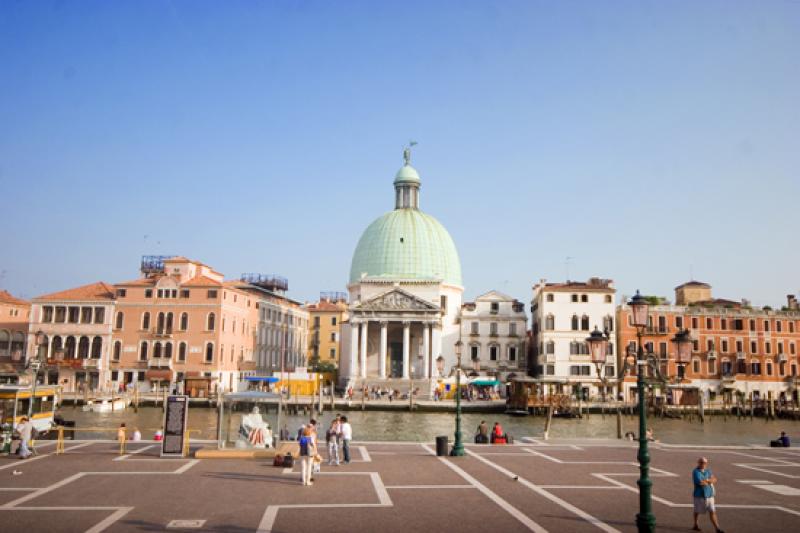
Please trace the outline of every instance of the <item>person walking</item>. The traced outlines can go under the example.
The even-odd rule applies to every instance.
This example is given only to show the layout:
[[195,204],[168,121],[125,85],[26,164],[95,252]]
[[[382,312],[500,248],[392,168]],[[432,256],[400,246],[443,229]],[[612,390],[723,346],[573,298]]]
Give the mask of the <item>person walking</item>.
[[301,462],[301,477],[302,485],[307,486],[313,484],[312,478],[313,470],[313,461],[316,454],[316,449],[313,436],[313,432],[310,427],[306,427],[299,441],[299,451]]
[[117,440],[120,446],[119,451],[120,455],[124,454],[126,450],[126,446],[127,436],[126,431],[127,431],[125,423],[121,423],[118,429],[117,434]]
[[328,447],[329,460],[327,464],[339,466],[340,462],[339,455],[339,443],[341,432],[341,423],[338,415],[332,422],[326,434],[326,439]]
[[345,464],[349,464],[351,459],[350,456],[350,443],[352,439],[352,428],[346,416],[341,418],[341,433],[343,456]]
[[699,515],[708,512],[712,523],[715,528],[716,533],[724,533],[720,529],[715,507],[715,484],[717,481],[708,467],[708,460],[704,457],[699,457],[697,467],[692,471],[692,476],[694,488],[693,494],[694,520],[693,531],[701,531],[698,522]]
[[25,459],[31,455],[30,446],[33,430],[32,422],[25,416],[23,416],[20,423],[16,427],[16,431],[19,435],[20,441],[19,447],[17,453],[21,459]]

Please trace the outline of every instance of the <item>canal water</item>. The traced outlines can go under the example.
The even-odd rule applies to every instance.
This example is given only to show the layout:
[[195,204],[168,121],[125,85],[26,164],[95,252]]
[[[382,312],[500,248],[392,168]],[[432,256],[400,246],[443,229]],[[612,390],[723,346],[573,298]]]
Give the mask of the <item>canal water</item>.
[[[726,418],[711,415],[703,425],[698,421],[653,418],[649,420],[655,438],[665,443],[680,444],[706,444],[727,445],[766,444],[784,431],[800,440],[800,421]],[[454,428],[454,413],[358,411],[341,411],[353,425],[354,440],[383,441],[419,441],[432,442],[436,436],[446,435],[452,439]],[[139,427],[145,439],[152,438],[154,431],[163,425],[163,410],[158,407],[140,407],[137,414],[130,408],[122,412],[106,413],[83,412],[80,407],[64,406],[59,412],[65,420],[75,420],[77,428],[102,428],[115,429],[124,421],[128,428]],[[541,438],[546,420],[540,416],[515,417],[503,414],[466,413],[462,415],[462,429],[465,441],[471,442],[478,424],[484,419],[490,427],[498,421],[505,431],[517,439],[524,437]],[[550,438],[616,438],[616,416],[593,414],[582,419],[553,419],[550,434]],[[187,427],[199,430],[191,438],[216,439],[217,411],[212,408],[191,407]],[[308,420],[308,416],[284,416],[286,426],[293,435],[301,424]],[[78,430],[76,439],[106,439],[115,437],[113,432],[82,432]],[[638,417],[624,415],[623,420],[623,433],[630,431],[638,434]],[[328,411],[319,418],[325,427],[336,413]],[[233,413],[232,428],[237,428],[241,413]],[[271,414],[266,418],[273,426],[275,414]]]

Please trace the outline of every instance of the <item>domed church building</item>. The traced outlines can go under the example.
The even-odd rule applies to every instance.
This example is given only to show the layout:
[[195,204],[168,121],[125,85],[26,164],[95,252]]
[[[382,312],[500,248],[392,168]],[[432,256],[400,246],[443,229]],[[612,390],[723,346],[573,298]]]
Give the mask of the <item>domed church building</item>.
[[420,210],[420,195],[421,181],[418,173],[410,164],[410,149],[406,148],[404,154],[405,164],[394,177],[395,209],[381,216],[368,226],[358,242],[352,260],[348,288],[350,297],[349,322],[342,326],[343,344],[339,375],[343,384],[355,388],[399,384],[413,380],[423,395],[427,395],[435,378],[449,374],[455,362],[454,346],[459,334],[458,316],[461,308],[463,291],[460,262],[454,242],[445,228],[433,217]]

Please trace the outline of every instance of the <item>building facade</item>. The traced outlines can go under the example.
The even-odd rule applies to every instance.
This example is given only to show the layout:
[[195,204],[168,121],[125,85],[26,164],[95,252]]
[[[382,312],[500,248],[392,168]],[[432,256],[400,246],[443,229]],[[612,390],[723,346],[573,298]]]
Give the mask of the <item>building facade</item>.
[[433,217],[420,210],[420,176],[410,164],[410,151],[406,148],[404,165],[395,176],[394,189],[395,208],[370,224],[361,237],[353,256],[348,287],[349,294],[348,319],[343,326],[339,378],[341,384],[363,386],[391,379],[410,385],[409,380],[415,379],[425,395],[433,386],[432,380],[451,372],[456,362],[454,346],[459,334],[458,322],[463,292],[460,263],[455,245],[447,230]]
[[609,343],[606,361],[598,369],[592,362],[585,340],[595,327],[615,337],[615,289],[610,279],[591,278],[585,282],[547,283],[544,279],[533,287],[533,297],[531,307],[534,369],[532,375],[551,385],[547,390],[553,393],[579,395],[584,399],[615,393],[617,370],[617,346],[613,340]]
[[309,328],[308,345],[309,363],[312,367],[315,363],[325,363],[333,365],[338,368],[341,351],[341,334],[342,324],[347,318],[347,293],[329,292],[321,294],[318,302],[306,305],[305,309],[309,312]]
[[491,291],[476,298],[474,302],[467,302],[462,305],[461,314],[461,337],[464,345],[463,366],[471,366],[474,371],[480,373],[484,372],[495,375],[503,382],[511,375],[520,376],[525,375],[526,365],[527,315],[523,303],[497,291]]
[[95,391],[111,390],[111,376],[108,362],[112,344],[112,324],[116,303],[114,286],[104,282],[98,282],[34,298],[31,303],[31,315],[28,333],[27,358],[35,357],[35,334],[40,331],[45,334],[45,342],[39,349],[39,357],[47,361],[41,380],[48,384],[59,384],[66,392]]
[[0,383],[13,383],[17,381],[19,373],[24,369],[31,308],[30,302],[16,297],[4,290],[0,290]]
[[[686,388],[697,388],[707,402],[723,400],[724,394],[728,394],[727,401],[733,401],[736,395],[757,400],[769,398],[797,400],[798,381],[798,351],[800,347],[800,314],[794,296],[788,295],[788,305],[779,311],[768,308],[755,308],[744,302],[713,298],[710,285],[695,280],[675,287],[676,302],[682,303],[672,305],[663,300],[650,306],[648,321],[642,340],[644,349],[655,354],[662,374],[668,383]],[[618,343],[623,355],[635,352],[637,345],[636,329],[631,324],[631,309],[624,303],[617,309]],[[671,340],[677,332],[685,329],[690,332],[693,347],[691,361],[680,369],[675,359],[675,348]],[[622,392],[628,400],[635,398],[635,371],[623,381]]]

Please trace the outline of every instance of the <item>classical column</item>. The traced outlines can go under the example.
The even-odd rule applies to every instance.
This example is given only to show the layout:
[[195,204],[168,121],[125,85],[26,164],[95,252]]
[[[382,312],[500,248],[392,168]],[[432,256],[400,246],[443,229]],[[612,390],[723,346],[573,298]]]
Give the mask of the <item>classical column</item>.
[[350,346],[350,353],[348,375],[349,378],[353,378],[356,376],[357,362],[358,342],[359,324],[351,319],[350,324],[351,339]]
[[426,321],[423,326],[423,362],[422,360],[423,369],[422,373],[424,379],[428,379],[430,375],[430,324]]
[[367,375],[367,345],[368,325],[368,321],[361,322],[361,340],[360,359],[361,365],[360,370],[360,374],[363,379],[366,379]]
[[380,333],[380,344],[379,375],[381,379],[386,379],[386,365],[387,351],[388,333],[387,335],[388,324],[385,320],[380,323],[381,328]]
[[402,375],[403,379],[410,379],[410,321],[403,321],[403,373]]
[[[439,324],[435,323],[433,327],[432,334],[432,344],[431,348],[432,360],[432,366],[435,368],[437,358],[442,355],[441,328]],[[435,372],[432,373],[435,374],[438,378],[438,374]]]

